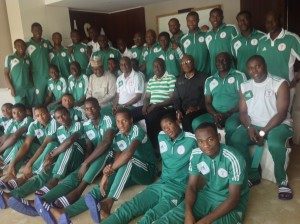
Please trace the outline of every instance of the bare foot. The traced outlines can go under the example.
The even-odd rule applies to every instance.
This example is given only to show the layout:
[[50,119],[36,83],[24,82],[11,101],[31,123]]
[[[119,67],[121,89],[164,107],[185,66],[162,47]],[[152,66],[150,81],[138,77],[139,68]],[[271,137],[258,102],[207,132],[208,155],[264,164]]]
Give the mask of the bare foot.
[[110,215],[112,206],[113,206],[114,200],[113,198],[107,198],[99,202],[100,203],[101,211],[103,211],[105,214],[102,215],[108,214],[106,215]]
[[46,186],[49,190],[50,189],[54,188],[58,183],[60,181],[56,178],[52,179]]
[[65,210],[64,209],[60,209],[52,207],[50,209],[50,213],[52,214],[56,221],[57,223],[59,219],[61,214],[65,213]]
[[10,197],[11,196],[10,193],[4,192],[3,191],[3,196],[6,206],[8,206],[8,200]]
[[[16,179],[11,179],[15,181],[18,187],[22,186],[28,179],[28,177],[27,179],[24,175]],[[9,180],[8,184],[11,188],[15,188],[14,187],[10,181]]]

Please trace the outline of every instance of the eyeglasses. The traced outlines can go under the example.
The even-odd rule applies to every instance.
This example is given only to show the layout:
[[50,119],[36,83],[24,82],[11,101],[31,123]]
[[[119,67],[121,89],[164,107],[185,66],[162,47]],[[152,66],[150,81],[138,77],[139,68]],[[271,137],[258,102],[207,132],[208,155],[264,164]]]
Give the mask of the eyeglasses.
[[181,65],[189,64],[193,61],[189,60],[188,60],[181,62]]

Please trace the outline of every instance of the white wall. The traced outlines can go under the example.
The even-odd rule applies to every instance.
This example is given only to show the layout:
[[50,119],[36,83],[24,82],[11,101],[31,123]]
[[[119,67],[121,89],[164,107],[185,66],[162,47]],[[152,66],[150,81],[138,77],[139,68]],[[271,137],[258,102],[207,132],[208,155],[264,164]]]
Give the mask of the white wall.
[[[174,0],[172,1],[164,2],[156,4],[145,6],[146,29],[152,29],[156,30],[156,16],[167,14],[175,13],[179,10],[189,8],[199,8],[211,6],[216,5],[221,5],[224,13],[224,21],[227,23],[236,24],[236,18],[235,20],[236,15],[240,10],[240,0]],[[186,26],[186,24],[181,24],[181,26]]]
[[70,43],[70,37],[69,39],[71,29],[70,25],[69,12],[68,8],[64,7],[60,7],[46,6],[44,0],[6,0],[8,16],[11,33],[11,42],[18,38],[26,40],[30,39],[32,35],[31,30],[31,23],[37,22],[41,24],[43,28],[43,37],[51,40],[52,33],[56,32],[60,32],[63,36],[63,44],[66,45]]
[[[1,27],[0,44],[0,88],[6,87],[6,84],[4,78],[4,63],[6,55],[10,54],[12,52],[11,39],[10,33],[8,20],[7,16],[6,5],[5,0],[0,0],[0,27]],[[0,95],[0,98],[2,98],[2,95]]]

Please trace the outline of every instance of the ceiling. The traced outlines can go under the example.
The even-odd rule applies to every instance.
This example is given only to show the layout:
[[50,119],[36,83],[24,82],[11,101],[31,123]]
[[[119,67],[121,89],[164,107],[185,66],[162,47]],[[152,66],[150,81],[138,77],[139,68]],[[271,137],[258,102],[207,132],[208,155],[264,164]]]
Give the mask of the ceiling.
[[63,7],[67,7],[73,10],[86,11],[98,12],[107,13],[111,13],[124,10],[135,8],[160,2],[167,1],[172,1],[170,0],[45,0],[45,5]]

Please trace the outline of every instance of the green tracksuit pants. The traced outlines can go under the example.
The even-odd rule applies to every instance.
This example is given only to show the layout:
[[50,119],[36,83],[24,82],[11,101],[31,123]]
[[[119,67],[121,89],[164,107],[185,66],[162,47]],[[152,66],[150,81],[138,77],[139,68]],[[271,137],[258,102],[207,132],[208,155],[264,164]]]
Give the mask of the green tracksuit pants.
[[[291,127],[284,124],[280,124],[274,128],[269,131],[265,137],[269,150],[274,162],[274,170],[276,181],[278,185],[287,185],[288,179],[287,174],[286,176],[287,160],[288,150],[285,145],[288,138],[292,136],[293,133]],[[237,149],[242,154],[245,159],[249,175],[248,175],[250,180],[256,180],[261,178],[259,174],[258,169],[251,168],[252,160],[249,151],[249,146],[254,144],[250,139],[247,129],[242,125],[233,133],[231,141],[233,147]],[[260,127],[256,127],[259,130],[263,129]]]

